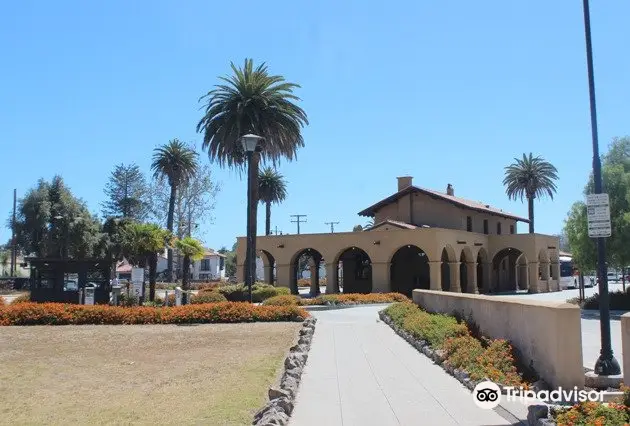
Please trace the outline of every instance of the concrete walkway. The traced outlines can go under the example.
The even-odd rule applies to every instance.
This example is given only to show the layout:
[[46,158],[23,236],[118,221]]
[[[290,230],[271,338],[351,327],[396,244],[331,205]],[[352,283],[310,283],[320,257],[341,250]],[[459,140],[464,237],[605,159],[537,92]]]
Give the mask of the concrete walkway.
[[394,333],[390,327],[380,321],[377,312],[385,307],[381,305],[358,307],[347,309],[311,312],[318,320],[309,356],[302,379],[290,425],[296,426],[318,426],[355,425],[360,426],[416,425],[420,424],[437,425],[503,425],[518,424],[518,420],[508,421],[493,410],[484,410],[477,407],[469,390]]

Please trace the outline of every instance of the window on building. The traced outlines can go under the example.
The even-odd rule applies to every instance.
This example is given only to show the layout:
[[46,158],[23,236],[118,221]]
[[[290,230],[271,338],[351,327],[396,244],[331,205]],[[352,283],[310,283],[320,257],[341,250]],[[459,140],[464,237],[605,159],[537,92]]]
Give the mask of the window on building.
[[200,270],[209,271],[210,269],[210,259],[202,259],[201,261]]
[[510,234],[514,234],[515,232],[515,227],[514,225],[510,225]]
[[483,224],[483,230],[484,234],[488,234],[489,232],[488,220],[486,219],[484,219]]
[[502,231],[501,222],[498,222],[497,225],[497,235],[501,235]]
[[467,223],[466,227],[467,231],[472,232],[473,228],[472,218],[471,216],[467,216]]

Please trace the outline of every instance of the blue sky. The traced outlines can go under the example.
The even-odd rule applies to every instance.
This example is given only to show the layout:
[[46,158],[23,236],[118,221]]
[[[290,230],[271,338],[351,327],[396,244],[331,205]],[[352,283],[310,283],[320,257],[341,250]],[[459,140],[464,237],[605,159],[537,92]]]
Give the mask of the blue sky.
[[[85,200],[93,212],[99,212],[106,180],[114,164],[135,162],[148,171],[152,148],[175,137],[200,144],[202,138],[194,130],[201,113],[197,99],[213,87],[219,75],[228,74],[230,60],[240,64],[246,56],[268,63],[271,71],[303,85],[299,93],[311,124],[304,131],[306,147],[299,151],[298,160],[278,167],[289,182],[287,200],[272,211],[272,223],[284,232],[296,233],[289,214],[308,214],[302,233],[327,232],[329,220],[341,222],[336,229],[343,232],[366,220],[355,213],[396,191],[396,176],[413,175],[414,184],[443,191],[450,182],[459,196],[485,202],[526,217],[526,204],[507,200],[502,185],[503,167],[526,151],[543,156],[559,168],[558,197],[536,204],[537,232],[559,233],[571,203],[580,198],[592,163],[587,81],[581,2],[549,0],[464,2],[405,1],[395,2],[321,0],[317,2],[273,1],[210,2],[206,1],[10,1],[1,4],[0,37],[4,42],[0,70],[0,153],[0,212],[4,217],[11,209],[13,187],[22,195],[39,178],[61,173],[75,194]],[[600,141],[604,149],[612,137],[629,134],[630,58],[627,54],[627,18],[630,14],[630,2],[598,2],[591,5]],[[237,173],[213,165],[213,174],[222,185],[212,223],[204,226],[204,241],[209,247],[231,246],[237,235],[244,235],[246,186]],[[264,231],[264,208],[260,209],[259,231]],[[6,241],[11,233],[0,228],[0,241]]]

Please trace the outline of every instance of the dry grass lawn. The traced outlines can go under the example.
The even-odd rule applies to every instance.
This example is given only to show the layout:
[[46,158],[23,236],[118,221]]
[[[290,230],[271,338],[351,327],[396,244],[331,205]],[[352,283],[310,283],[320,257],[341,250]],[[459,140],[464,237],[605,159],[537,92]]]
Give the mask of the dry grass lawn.
[[230,425],[251,424],[253,413],[265,403],[267,388],[276,380],[286,352],[296,339],[300,323],[254,323],[250,324],[220,324],[187,326],[165,325],[100,326],[96,325],[68,326],[0,327],[0,424],[21,425],[85,425],[89,424],[188,425]]

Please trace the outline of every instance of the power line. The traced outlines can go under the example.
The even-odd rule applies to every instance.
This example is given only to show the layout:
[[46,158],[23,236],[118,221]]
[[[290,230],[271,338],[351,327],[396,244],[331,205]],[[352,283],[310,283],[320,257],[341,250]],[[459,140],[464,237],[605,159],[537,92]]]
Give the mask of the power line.
[[306,219],[302,220],[301,218],[305,218],[308,216],[304,214],[297,214],[295,215],[290,215],[290,217],[294,217],[296,218],[295,222],[293,219],[291,222],[292,223],[297,223],[297,233],[299,236],[300,232],[300,223],[305,223],[307,222]]
[[341,223],[339,222],[325,222],[326,225],[330,225],[331,231],[331,233],[334,233],[334,225]]

